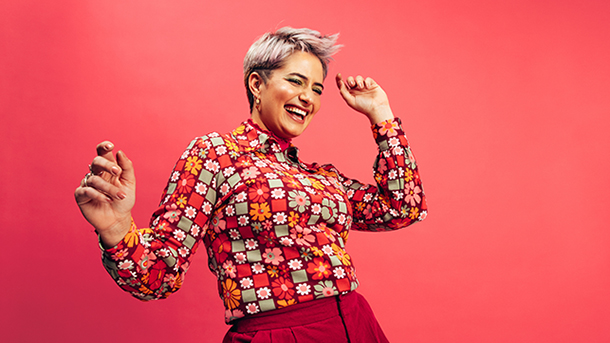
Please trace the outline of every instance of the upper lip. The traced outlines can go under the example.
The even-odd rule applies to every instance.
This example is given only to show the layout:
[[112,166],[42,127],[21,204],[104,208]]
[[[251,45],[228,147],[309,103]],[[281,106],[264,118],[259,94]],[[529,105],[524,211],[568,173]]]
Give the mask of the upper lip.
[[289,104],[284,107],[287,109],[294,108],[299,110],[305,112],[305,116],[307,116],[310,112],[310,111],[302,107],[295,105]]

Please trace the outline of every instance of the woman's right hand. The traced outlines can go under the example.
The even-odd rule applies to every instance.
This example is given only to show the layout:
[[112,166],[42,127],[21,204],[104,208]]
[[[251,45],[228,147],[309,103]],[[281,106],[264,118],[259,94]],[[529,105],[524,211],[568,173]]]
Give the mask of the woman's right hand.
[[75,199],[85,219],[96,229],[105,247],[112,247],[119,243],[130,229],[131,223],[131,211],[135,203],[135,189],[136,185],[133,164],[121,150],[114,157],[113,153],[114,145],[110,142],[106,141],[97,145],[97,156],[93,160],[90,167],[91,172],[82,180],[80,185],[75,191]]

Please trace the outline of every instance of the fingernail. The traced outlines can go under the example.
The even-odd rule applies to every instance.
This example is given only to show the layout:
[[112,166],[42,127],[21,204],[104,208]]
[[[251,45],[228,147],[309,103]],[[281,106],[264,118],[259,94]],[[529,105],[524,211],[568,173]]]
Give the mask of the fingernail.
[[121,191],[120,190],[117,194],[117,197],[122,200],[126,198],[126,193],[125,193]]
[[106,145],[106,149],[109,150],[113,148],[113,145],[109,143]]
[[114,166],[111,169],[112,174],[116,176],[120,173],[120,171],[118,167]]

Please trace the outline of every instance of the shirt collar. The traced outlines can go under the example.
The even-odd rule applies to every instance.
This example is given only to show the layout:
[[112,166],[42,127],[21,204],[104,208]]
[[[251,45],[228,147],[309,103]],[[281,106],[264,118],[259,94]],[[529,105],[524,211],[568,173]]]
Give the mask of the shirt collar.
[[292,148],[296,149],[292,143],[288,140],[281,139],[268,130],[263,129],[249,118],[233,131],[232,134],[236,139],[239,145],[246,150],[250,151],[254,150],[266,152],[269,148],[274,152],[281,152]]

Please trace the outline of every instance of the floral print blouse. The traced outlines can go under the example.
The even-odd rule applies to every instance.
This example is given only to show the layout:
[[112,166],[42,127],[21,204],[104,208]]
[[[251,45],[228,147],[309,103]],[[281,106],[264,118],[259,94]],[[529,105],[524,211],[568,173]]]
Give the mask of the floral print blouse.
[[119,286],[141,300],[163,299],[181,287],[192,257],[202,241],[207,252],[210,270],[217,276],[219,294],[225,306],[225,319],[227,323],[239,318],[321,298],[346,293],[358,288],[353,262],[345,247],[350,229],[373,231],[395,230],[424,219],[428,211],[416,163],[400,125],[398,118],[372,126],[372,130],[380,151],[374,165],[374,175],[377,185],[364,184],[344,176],[331,165],[308,164],[299,160],[297,148],[291,145],[283,151],[275,137],[248,119],[229,134],[214,133],[192,140],[176,164],[166,188],[159,208],[155,211],[149,228],[137,228],[134,223],[123,240],[116,246],[103,251],[103,265]]

